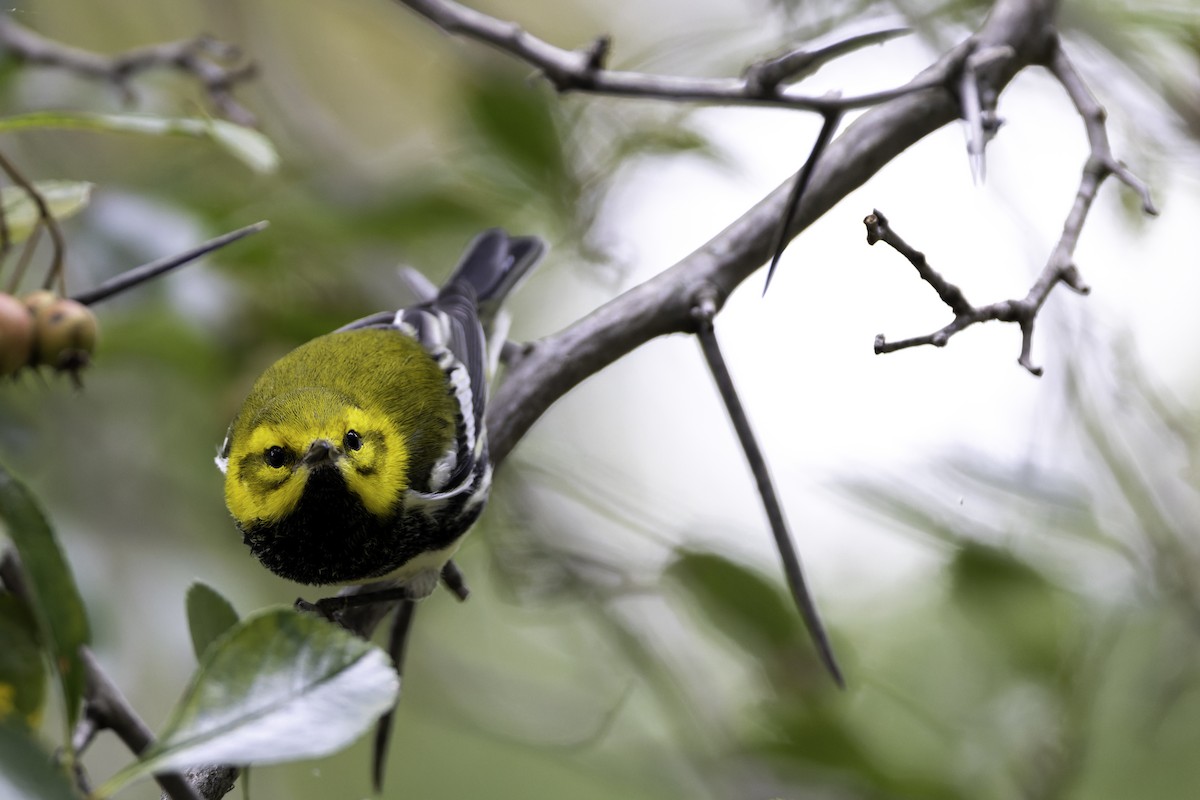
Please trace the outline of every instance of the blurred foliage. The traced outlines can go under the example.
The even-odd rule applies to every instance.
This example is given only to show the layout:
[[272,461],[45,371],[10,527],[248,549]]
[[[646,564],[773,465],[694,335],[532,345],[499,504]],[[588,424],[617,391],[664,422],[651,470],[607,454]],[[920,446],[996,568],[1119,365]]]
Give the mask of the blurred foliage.
[[[845,482],[854,512],[909,533],[937,563],[861,608],[834,606],[833,635],[853,688],[839,695],[817,665],[777,575],[703,539],[697,522],[621,473],[624,451],[606,468],[566,445],[530,441],[498,475],[492,509],[461,556],[474,595],[461,607],[441,593],[419,612],[384,796],[635,798],[1176,798],[1200,780],[1192,749],[1200,716],[1196,543],[1197,422],[1132,374],[1082,386],[1088,363],[1063,392],[1069,401],[1053,467],[994,463],[971,452],[899,479]],[[297,588],[268,575],[246,555],[226,514],[211,457],[248,384],[264,365],[294,345],[371,311],[406,302],[393,265],[412,262],[442,279],[465,241],[485,225],[545,235],[555,249],[528,287],[519,324],[533,336],[606,300],[625,264],[606,220],[611,191],[633,169],[686,157],[729,168],[735,164],[687,108],[558,95],[500,55],[448,40],[392,3],[363,0],[336,3],[45,0],[16,5],[18,20],[64,42],[107,52],[207,31],[240,45],[260,64],[260,79],[238,91],[280,151],[281,171],[260,175],[207,140],[145,138],[81,130],[5,132],[0,147],[34,179],[92,182],[93,204],[67,223],[69,283],[78,289],[231,228],[266,217],[272,228],[183,271],[99,306],[104,339],[83,393],[29,374],[0,391],[0,450],[53,511],[90,613],[97,650],[147,719],[160,721],[194,666],[183,595],[197,574],[246,610],[293,599]],[[613,29],[620,66],[730,75],[765,52],[900,14],[929,41],[952,41],[987,10],[987,2],[756,2],[659,7],[662,25],[639,4],[630,23],[620,6],[507,4],[531,31],[571,46]],[[1191,7],[1091,1],[1064,4],[1069,42],[1096,42],[1114,74],[1134,73],[1195,134],[1196,15]],[[55,71],[0,65],[0,99],[5,115],[65,108],[196,118],[199,93],[176,76],[146,76],[133,109],[104,88]],[[255,792],[296,798],[366,793],[368,755],[362,743],[348,754],[301,767],[255,769]],[[129,757],[97,745],[86,764],[101,781]],[[760,536],[755,509],[741,509],[725,541]],[[191,612],[213,623],[197,642],[212,641],[228,613]],[[127,796],[157,796],[143,785]]]

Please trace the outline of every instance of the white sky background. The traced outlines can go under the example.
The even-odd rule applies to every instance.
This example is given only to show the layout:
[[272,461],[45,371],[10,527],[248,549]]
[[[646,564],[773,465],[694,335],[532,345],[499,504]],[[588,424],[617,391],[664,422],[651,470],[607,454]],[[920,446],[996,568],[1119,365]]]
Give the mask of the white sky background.
[[[927,561],[928,551],[847,506],[830,487],[839,476],[921,478],[933,460],[966,449],[1002,463],[1056,462],[1055,374],[1062,375],[1075,347],[1107,356],[1105,341],[1130,328],[1150,376],[1183,391],[1192,379],[1200,277],[1190,234],[1198,211],[1195,157],[1178,157],[1170,174],[1153,186],[1162,215],[1136,234],[1120,211],[1115,180],[1105,182],[1075,255],[1092,294],[1085,298],[1060,287],[1051,295],[1034,338],[1034,359],[1048,374],[1039,380],[1017,365],[1021,337],[1016,325],[988,323],[958,334],[945,349],[919,348],[877,357],[871,348],[877,332],[893,340],[931,332],[950,320],[949,311],[901,256],[883,243],[868,248],[861,219],[875,207],[976,305],[1025,295],[1052,249],[1076,191],[1087,148],[1083,127],[1060,88],[1044,73],[1029,70],[1002,96],[1000,114],[1008,122],[989,147],[987,183],[973,185],[960,125],[948,126],[906,152],[792,243],[764,299],[761,270],[738,289],[716,323],[723,350],[771,465],[808,572],[825,604],[837,605],[852,587],[870,594]],[[674,336],[641,349],[567,398],[534,431],[527,444],[563,453],[583,453],[606,466],[652,520],[669,520],[681,540],[706,539],[776,570],[771,540],[752,482],[694,341]],[[752,109],[712,109],[695,118],[734,164],[728,168],[691,156],[634,168],[610,199],[608,224],[620,251],[635,267],[627,285],[647,279],[701,245],[790,175],[802,163],[820,122],[811,115]],[[902,83],[933,59],[917,41],[901,41],[821,70],[810,93],[841,87],[848,94],[885,87],[876,73],[885,64],[887,79]],[[1145,178],[1164,178],[1162,167],[1123,134],[1112,75],[1084,72],[1114,118],[1109,130],[1117,154]],[[971,498],[940,496],[950,513]],[[626,539],[608,545],[629,552]]]

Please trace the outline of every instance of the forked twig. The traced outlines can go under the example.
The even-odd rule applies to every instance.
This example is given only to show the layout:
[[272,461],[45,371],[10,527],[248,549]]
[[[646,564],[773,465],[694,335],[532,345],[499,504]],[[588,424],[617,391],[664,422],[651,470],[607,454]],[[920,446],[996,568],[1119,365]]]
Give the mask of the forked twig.
[[222,117],[238,124],[252,126],[256,123],[254,115],[234,98],[233,91],[236,85],[253,77],[257,71],[253,62],[243,61],[241,52],[236,46],[205,36],[148,46],[109,56],[70,46],[45,37],[16,22],[9,16],[0,15],[0,50],[29,64],[62,68],[82,76],[109,82],[119,89],[127,101],[134,97],[128,81],[139,73],[158,68],[174,69],[193,76],[204,90],[213,106]]

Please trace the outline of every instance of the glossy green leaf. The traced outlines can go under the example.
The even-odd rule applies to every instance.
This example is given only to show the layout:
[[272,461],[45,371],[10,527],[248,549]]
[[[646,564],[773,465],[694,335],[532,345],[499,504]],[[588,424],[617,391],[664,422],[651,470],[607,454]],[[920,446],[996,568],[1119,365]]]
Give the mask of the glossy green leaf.
[[46,666],[37,638],[35,622],[26,608],[12,594],[0,594],[0,659],[0,724],[21,722],[33,730],[39,726],[45,698]]
[[[55,180],[33,182],[34,187],[46,205],[49,212],[57,221],[67,218],[82,210],[88,203],[93,184],[81,181]],[[41,218],[40,210],[28,192],[20,186],[4,186],[0,191],[0,200],[11,241],[15,243],[27,239]]]
[[68,730],[72,729],[79,714],[84,687],[84,673],[79,654],[80,647],[88,643],[90,635],[86,613],[72,574],[52,530],[30,492],[4,468],[0,466],[0,512],[22,565],[42,642],[49,651],[62,688]]
[[247,618],[209,646],[196,675],[156,743],[142,755],[141,760],[115,776],[99,793],[104,797],[132,780],[161,770],[180,770],[203,764],[239,765],[283,762],[327,755],[353,742],[383,713],[393,706],[400,684],[391,661],[381,649],[324,620],[287,609],[272,609]]
[[751,652],[763,653],[781,650],[796,642],[801,636],[800,619],[782,588],[772,583],[759,573],[717,554],[685,550],[667,570],[666,575],[679,583],[697,602],[707,619],[725,634]]
[[4,800],[79,800],[80,796],[75,791],[64,772],[55,764],[52,755],[39,745],[26,730],[17,725],[0,723],[0,797]]
[[83,112],[43,111],[0,118],[0,132],[28,129],[70,129],[161,136],[181,136],[211,140],[256,172],[265,173],[273,172],[279,165],[279,156],[270,139],[258,131],[223,120],[198,118],[172,118],[134,114],[100,114]]
[[239,617],[234,607],[225,597],[203,582],[194,582],[189,589],[186,596],[186,605],[189,628],[194,652],[198,659],[202,659],[207,648],[223,634],[238,623]]

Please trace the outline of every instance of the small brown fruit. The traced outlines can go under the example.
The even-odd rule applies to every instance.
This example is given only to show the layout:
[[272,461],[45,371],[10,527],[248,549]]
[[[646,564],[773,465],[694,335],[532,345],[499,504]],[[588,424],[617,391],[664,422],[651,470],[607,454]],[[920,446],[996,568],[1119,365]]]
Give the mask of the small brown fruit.
[[34,319],[22,302],[11,295],[0,293],[0,377],[12,375],[21,368],[29,364],[33,355],[34,337]]
[[41,309],[58,300],[59,296],[48,290],[43,289],[24,294],[20,299],[31,315],[35,317]]
[[94,315],[86,306],[67,298],[56,298],[53,302],[38,306],[34,320],[37,363],[51,366],[57,369],[75,371],[88,363],[88,357],[94,351],[98,334],[98,324]]

